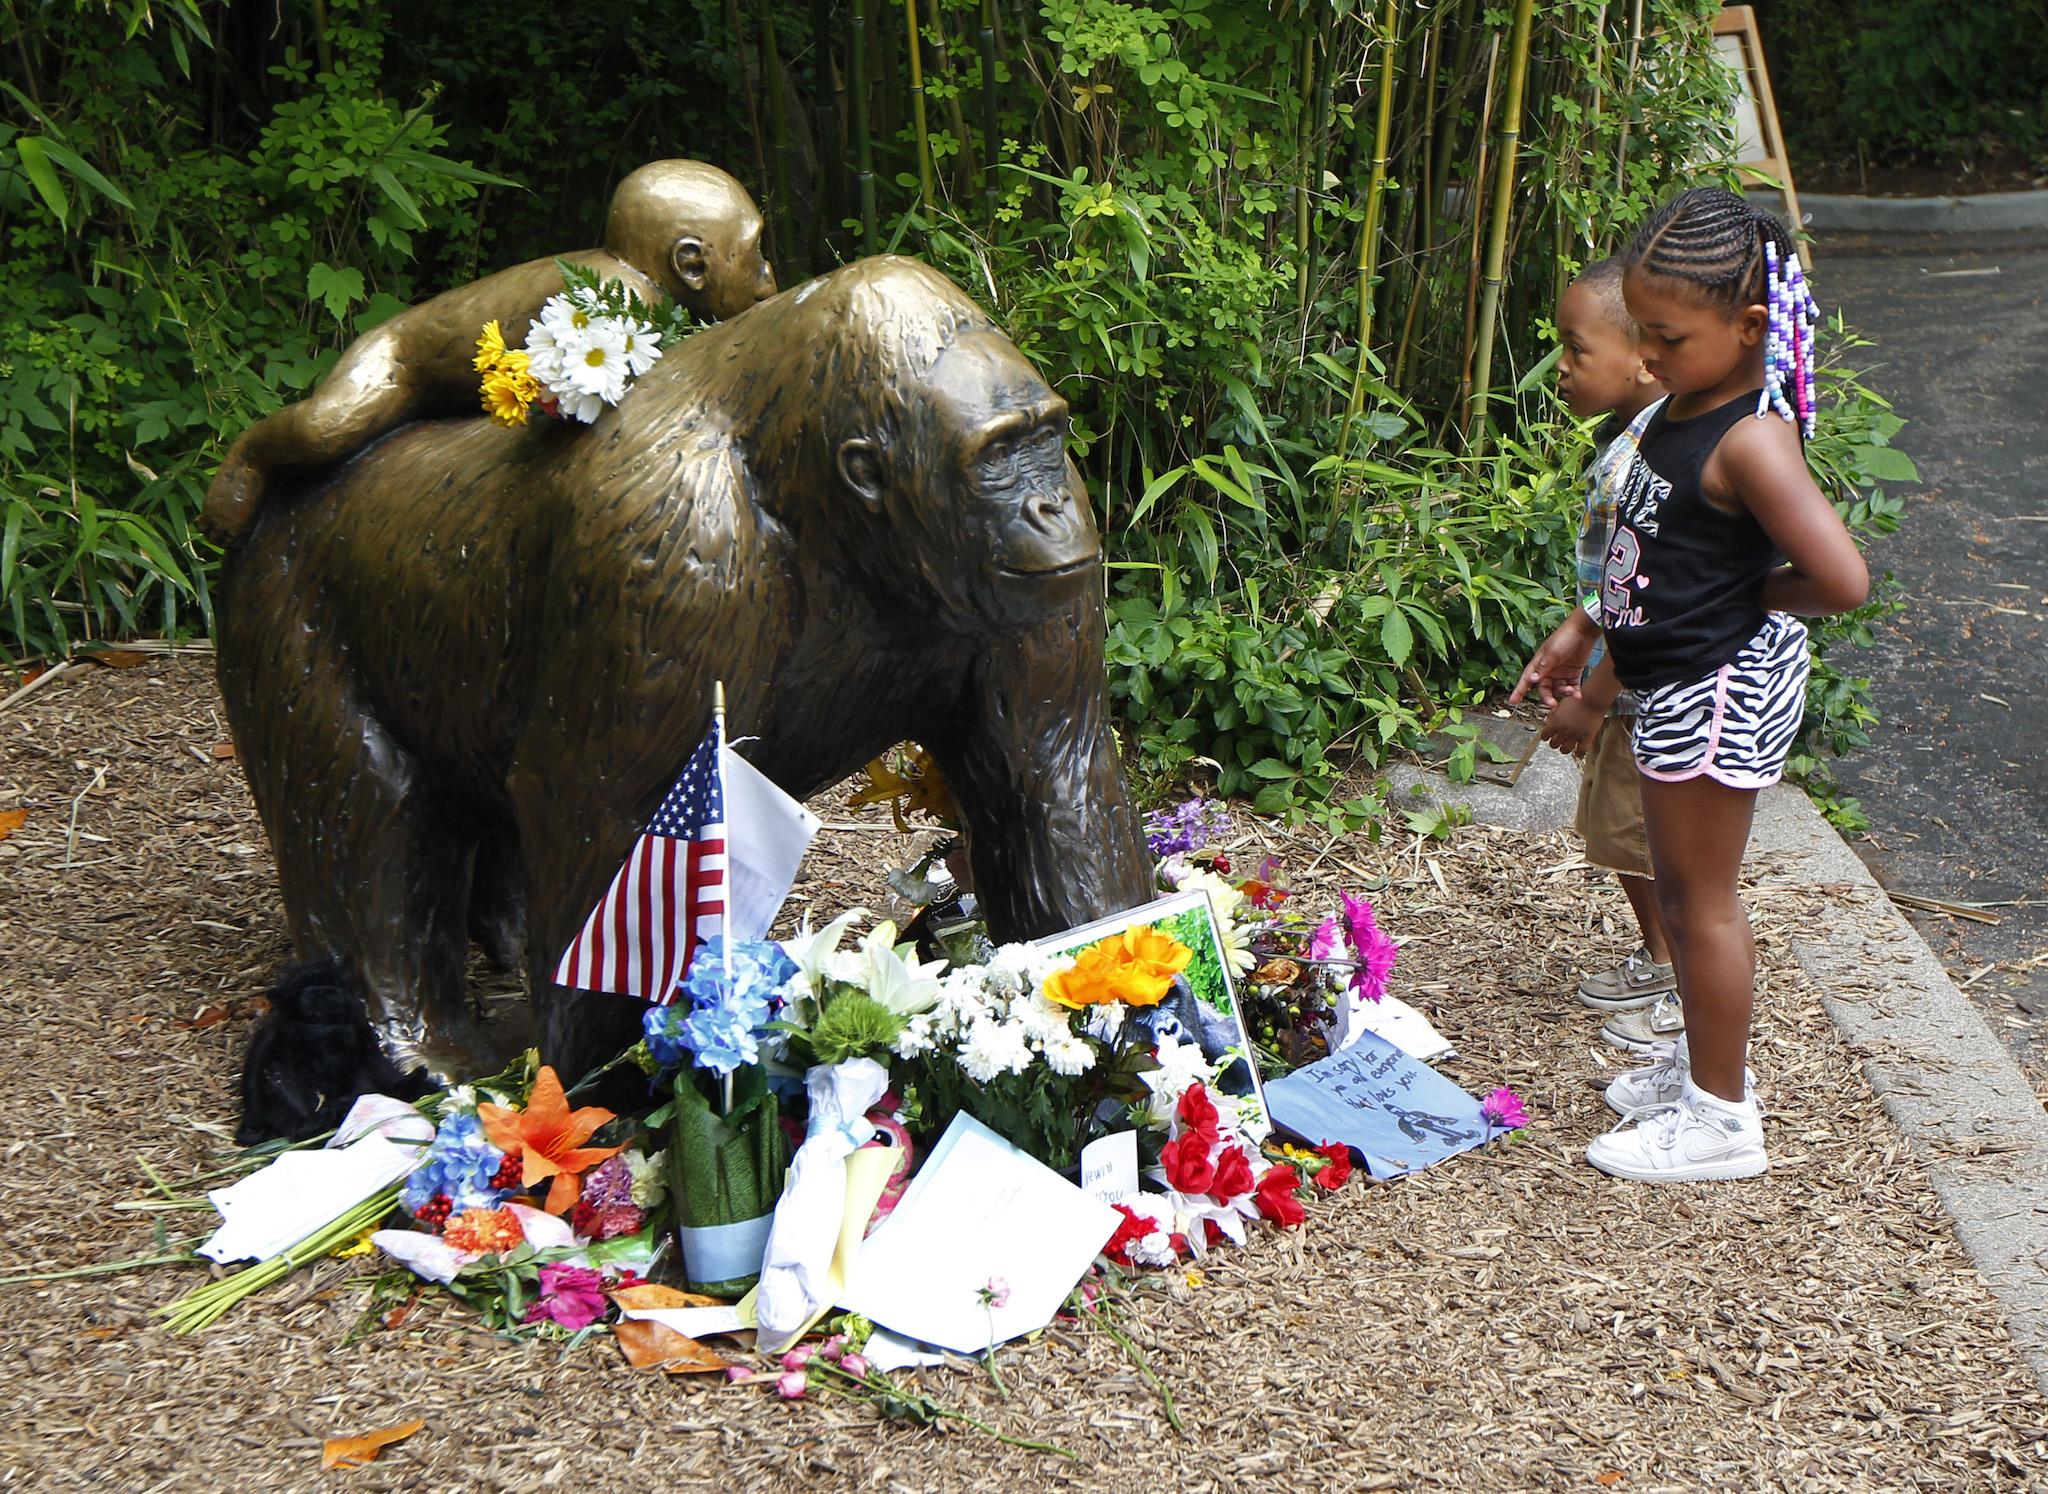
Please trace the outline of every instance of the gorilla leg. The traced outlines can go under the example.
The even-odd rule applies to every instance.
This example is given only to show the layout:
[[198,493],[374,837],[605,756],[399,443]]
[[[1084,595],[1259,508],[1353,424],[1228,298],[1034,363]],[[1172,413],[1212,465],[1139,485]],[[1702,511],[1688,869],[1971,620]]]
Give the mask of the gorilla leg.
[[307,598],[285,594],[264,608],[243,597],[221,611],[218,674],[252,792],[274,849],[292,937],[302,959],[344,958],[361,992],[367,1020],[384,1050],[402,1070],[423,1064],[438,1078],[474,1078],[498,1067],[482,1048],[465,998],[464,969],[472,839],[460,816],[438,799],[416,763],[362,704],[346,670],[345,650],[306,624]]
[[967,818],[975,886],[997,939],[1037,938],[1147,901],[1155,891],[1139,818],[1129,801],[1107,716],[1107,686],[1103,663],[1104,620],[1099,599],[1086,597],[1026,635],[992,640],[961,719],[936,727],[929,744]]

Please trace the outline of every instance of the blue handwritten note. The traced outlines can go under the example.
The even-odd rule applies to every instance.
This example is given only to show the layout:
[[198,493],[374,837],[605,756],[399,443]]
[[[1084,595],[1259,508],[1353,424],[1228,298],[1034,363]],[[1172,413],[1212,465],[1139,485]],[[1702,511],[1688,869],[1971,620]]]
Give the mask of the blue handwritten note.
[[1361,1155],[1369,1175],[1382,1179],[1399,1177],[1481,1144],[1499,1129],[1488,1122],[1475,1098],[1379,1035],[1367,1030],[1351,1047],[1265,1084],[1267,1107],[1274,1123],[1316,1146],[1339,1140]]

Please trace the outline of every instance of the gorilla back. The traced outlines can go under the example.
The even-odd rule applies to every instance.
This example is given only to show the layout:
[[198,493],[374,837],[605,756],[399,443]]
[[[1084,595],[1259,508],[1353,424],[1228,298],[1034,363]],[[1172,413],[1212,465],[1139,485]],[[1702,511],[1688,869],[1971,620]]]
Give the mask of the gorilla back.
[[423,423],[396,432],[318,485],[269,505],[222,575],[219,674],[242,759],[278,863],[287,915],[301,957],[345,960],[387,1055],[445,1078],[489,1072],[498,1057],[469,1016],[462,972],[477,861],[515,852],[527,908],[527,965],[546,1057],[571,1076],[630,1042],[639,1014],[631,1001],[553,988],[546,976],[708,723],[713,681],[727,683],[730,733],[767,774],[799,798],[840,779],[892,743],[913,737],[931,748],[963,803],[977,883],[999,938],[1032,936],[1143,901],[1150,868],[1108,732],[1099,546],[1085,492],[1065,452],[1066,407],[969,297],[916,261],[881,257],[825,276],[673,346],[621,405],[587,428],[502,429],[481,420]]

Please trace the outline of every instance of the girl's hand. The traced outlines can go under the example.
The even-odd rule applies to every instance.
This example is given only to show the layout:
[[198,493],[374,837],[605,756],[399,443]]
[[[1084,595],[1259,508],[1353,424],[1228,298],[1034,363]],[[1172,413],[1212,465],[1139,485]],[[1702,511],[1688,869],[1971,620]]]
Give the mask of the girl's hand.
[[1582,697],[1559,701],[1547,714],[1539,739],[1560,751],[1575,757],[1583,757],[1590,749],[1604,721],[1605,708],[1591,705]]
[[1798,437],[1789,423],[1773,415],[1760,420],[1740,420],[1710,456],[1702,475],[1705,494],[1749,511],[1790,564],[1765,576],[1757,602],[1765,610],[1820,617],[1855,609],[1864,603],[1869,593],[1869,574],[1857,546],[1831,504],[1811,478]]
[[1561,699],[1576,697],[1580,692],[1579,681],[1600,630],[1581,608],[1575,607],[1530,658],[1508,699],[1510,704],[1521,703],[1533,686],[1545,707],[1555,707]]

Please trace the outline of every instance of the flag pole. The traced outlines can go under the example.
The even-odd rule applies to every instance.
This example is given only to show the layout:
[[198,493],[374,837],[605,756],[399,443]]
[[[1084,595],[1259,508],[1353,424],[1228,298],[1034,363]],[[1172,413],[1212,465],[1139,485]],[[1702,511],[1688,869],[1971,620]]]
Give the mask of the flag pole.
[[[716,741],[715,755],[720,797],[724,798],[724,762],[726,750],[726,700],[724,684],[722,679],[714,681],[714,729]],[[723,987],[729,1000],[734,989],[731,965],[731,911],[730,870],[727,873],[726,912],[723,918],[724,927],[721,938]],[[733,1081],[730,1072],[721,1076],[723,1113],[730,1116],[733,1106]],[[727,867],[731,866],[734,827],[728,817],[725,828]],[[729,817],[730,804],[725,809]]]

